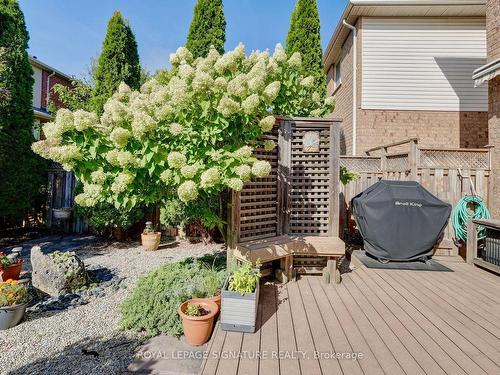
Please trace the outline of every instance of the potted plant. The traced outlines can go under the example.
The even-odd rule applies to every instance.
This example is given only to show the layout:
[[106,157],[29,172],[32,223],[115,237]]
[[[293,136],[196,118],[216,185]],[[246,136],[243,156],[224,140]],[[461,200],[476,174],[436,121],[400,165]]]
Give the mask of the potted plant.
[[19,256],[17,252],[11,254],[7,256],[2,252],[0,252],[0,281],[14,280],[18,280],[20,275],[21,270],[24,260]]
[[13,280],[2,282],[0,282],[0,330],[5,330],[15,326],[20,322],[24,315],[29,299],[29,295],[25,286],[17,281]]
[[153,251],[157,250],[160,244],[161,234],[161,232],[156,232],[152,222],[148,221],[142,234],[141,233],[142,247],[146,250]]
[[195,298],[182,303],[178,310],[178,312],[182,320],[182,324],[185,337],[188,344],[195,346],[201,345],[208,341],[213,327],[214,319],[219,310],[219,309],[216,303],[207,299]]
[[256,325],[257,309],[260,289],[259,282],[261,276],[260,269],[260,264],[258,261],[255,267],[248,263],[244,263],[235,270],[226,282],[221,294],[222,300],[221,323],[221,329],[229,331],[248,332],[255,333]]

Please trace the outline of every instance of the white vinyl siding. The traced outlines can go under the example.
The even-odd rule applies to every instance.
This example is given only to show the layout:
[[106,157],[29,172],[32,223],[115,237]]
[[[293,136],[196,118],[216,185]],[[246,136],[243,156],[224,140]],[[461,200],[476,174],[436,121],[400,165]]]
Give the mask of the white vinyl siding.
[[42,90],[42,70],[36,67],[32,67],[33,69],[34,86],[33,87],[33,107],[37,108],[41,108]]
[[362,109],[420,110],[449,111],[488,111],[488,94],[487,85],[474,88],[472,72],[486,62],[486,35],[484,18],[363,18],[362,45]]

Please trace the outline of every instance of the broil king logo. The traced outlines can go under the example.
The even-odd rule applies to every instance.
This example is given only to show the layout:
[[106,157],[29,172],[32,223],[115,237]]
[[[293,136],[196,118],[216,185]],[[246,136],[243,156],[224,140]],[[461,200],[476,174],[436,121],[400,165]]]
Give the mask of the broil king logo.
[[422,207],[422,203],[411,201],[403,201],[405,202],[399,201],[395,201],[395,205],[398,206],[418,207],[420,208]]

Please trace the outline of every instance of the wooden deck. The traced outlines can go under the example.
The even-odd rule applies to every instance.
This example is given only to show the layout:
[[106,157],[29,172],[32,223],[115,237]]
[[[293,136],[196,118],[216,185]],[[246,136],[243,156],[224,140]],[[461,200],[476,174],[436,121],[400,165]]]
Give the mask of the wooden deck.
[[[455,272],[435,272],[367,269],[363,265],[344,275],[342,284],[322,284],[319,277],[308,277],[284,285],[267,283],[262,289],[258,320],[259,330],[253,334],[226,332],[216,328],[208,347],[208,355],[201,368],[201,374],[252,374],[270,375],[319,374],[391,374],[471,374],[500,374],[500,278],[450,257],[438,260]],[[360,360],[334,358],[334,353],[363,353]]]

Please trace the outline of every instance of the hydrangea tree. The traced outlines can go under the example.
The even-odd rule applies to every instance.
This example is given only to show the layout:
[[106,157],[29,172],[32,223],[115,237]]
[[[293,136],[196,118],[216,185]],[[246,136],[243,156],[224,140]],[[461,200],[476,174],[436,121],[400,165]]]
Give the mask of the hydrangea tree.
[[72,170],[83,184],[83,192],[74,199],[80,206],[92,206],[101,202],[108,202],[123,210],[131,210],[139,204],[160,205],[173,198],[196,205],[202,215],[210,215],[203,210],[223,189],[241,190],[244,183],[253,176],[260,177],[267,176],[271,170],[270,163],[256,159],[252,154],[255,147],[275,148],[274,142],[259,143],[258,139],[265,132],[271,130],[276,121],[274,115],[322,116],[331,111],[333,104],[330,97],[325,103],[314,90],[314,78],[300,76],[301,57],[298,52],[288,57],[281,45],[277,46],[272,56],[267,52],[252,52],[248,57],[242,44],[235,49],[222,55],[212,48],[205,58],[193,59],[192,54],[183,46],[170,56],[173,69],[146,82],[139,91],[133,91],[125,84],[121,84],[118,90],[106,103],[100,119],[95,113],[78,110],[73,112],[63,109],[58,111],[54,123],[46,124],[43,129],[46,139],[35,143],[32,150],[44,157],[61,163],[65,169]]

